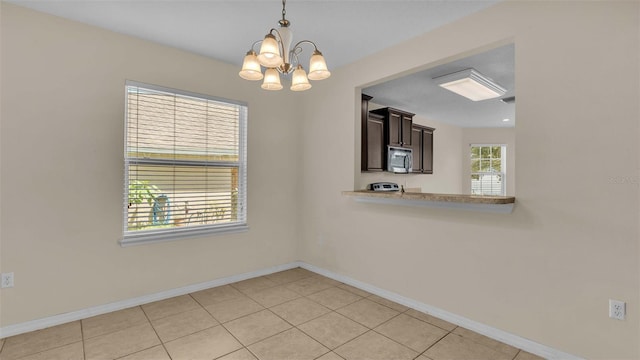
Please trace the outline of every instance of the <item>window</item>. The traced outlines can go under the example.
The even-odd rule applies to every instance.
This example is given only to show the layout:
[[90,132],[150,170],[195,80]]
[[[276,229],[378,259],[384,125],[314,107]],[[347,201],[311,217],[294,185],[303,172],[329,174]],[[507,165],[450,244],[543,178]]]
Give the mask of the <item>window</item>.
[[506,145],[485,145],[471,144],[471,194],[478,195],[500,195],[504,196],[506,193]]
[[124,220],[123,245],[160,241],[223,232],[233,232],[246,230],[246,139],[247,105],[241,103],[188,92],[128,81],[126,87]]

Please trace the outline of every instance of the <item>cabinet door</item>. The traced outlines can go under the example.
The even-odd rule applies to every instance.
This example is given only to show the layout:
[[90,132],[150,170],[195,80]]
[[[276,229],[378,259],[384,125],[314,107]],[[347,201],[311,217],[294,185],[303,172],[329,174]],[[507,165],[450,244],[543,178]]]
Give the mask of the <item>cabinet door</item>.
[[384,171],[385,160],[384,156],[385,152],[384,137],[384,118],[370,115],[367,124],[367,171]]
[[400,141],[403,147],[411,147],[413,135],[412,134],[413,126],[412,117],[404,114],[402,116],[401,132],[402,136]]
[[394,112],[390,112],[388,117],[389,127],[389,145],[394,146],[402,146],[402,116],[399,114]]
[[369,101],[373,98],[365,94],[361,94],[361,171],[367,171],[368,161],[368,133],[367,135],[369,111],[368,109],[369,105]]
[[424,129],[423,132],[422,157],[422,173],[433,174],[433,130]]
[[413,157],[412,172],[417,173],[422,173],[422,159],[423,155],[422,148],[422,143],[423,133],[422,128],[412,127],[411,136],[411,145]]

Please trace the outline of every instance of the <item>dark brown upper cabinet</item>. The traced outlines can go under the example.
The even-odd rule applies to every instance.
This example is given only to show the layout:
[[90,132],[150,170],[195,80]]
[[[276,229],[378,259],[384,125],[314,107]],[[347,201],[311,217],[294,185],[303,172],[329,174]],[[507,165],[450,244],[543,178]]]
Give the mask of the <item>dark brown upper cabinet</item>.
[[412,130],[412,147],[413,159],[412,172],[416,173],[433,174],[433,134],[436,129],[419,125],[413,125]]
[[366,171],[382,171],[386,169],[386,159],[385,155],[386,147],[384,143],[384,121],[383,117],[375,114],[370,114],[367,123],[367,167]]
[[361,117],[362,126],[361,149],[361,171],[384,171],[386,166],[386,153],[385,138],[384,134],[385,130],[384,116],[369,113],[368,104],[372,97],[362,94],[362,108]]
[[362,93],[361,123],[362,127],[361,150],[361,171],[386,171],[387,151],[387,145],[411,148],[413,155],[413,173],[433,174],[433,136],[434,128],[413,124],[413,114],[408,112],[388,107],[369,111],[369,101],[373,98]]
[[371,111],[371,113],[383,116],[384,120],[387,125],[386,140],[386,144],[392,146],[406,147],[410,148],[412,143],[412,133],[413,117],[415,114],[388,107]]

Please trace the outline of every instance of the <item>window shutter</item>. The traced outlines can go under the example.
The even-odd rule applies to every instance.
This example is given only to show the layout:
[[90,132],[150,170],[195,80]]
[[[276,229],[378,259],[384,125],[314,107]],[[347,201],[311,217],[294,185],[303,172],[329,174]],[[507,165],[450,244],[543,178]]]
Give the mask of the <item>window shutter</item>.
[[126,89],[124,238],[121,244],[128,244],[164,240],[222,232],[246,230],[246,134],[247,108],[244,104],[203,95],[127,81]]

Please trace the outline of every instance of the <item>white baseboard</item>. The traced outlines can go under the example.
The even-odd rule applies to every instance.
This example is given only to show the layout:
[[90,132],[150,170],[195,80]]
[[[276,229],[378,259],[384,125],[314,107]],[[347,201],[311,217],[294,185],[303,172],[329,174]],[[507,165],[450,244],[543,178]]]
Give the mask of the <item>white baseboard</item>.
[[426,304],[402,296],[397,294],[345,276],[331,272],[313,265],[301,262],[300,266],[308,270],[363,290],[411,308],[476,332],[485,336],[550,360],[584,360],[584,359],[535,342],[463,317]]
[[213,280],[143,296],[88,308],[80,310],[25,322],[0,328],[0,339],[58,325],[132,307],[141,305],[210,288],[224,285],[248,279],[302,266],[300,262],[293,262],[260,270]]
[[303,268],[398,303],[484,335],[488,337],[550,360],[584,360],[581,358],[549,347],[443,310],[345,276],[299,261],[242,274],[236,275],[134,298],[44,318],[4,327],[0,327],[0,339],[70,322],[149,303],[202,290],[294,268],[299,267]]

